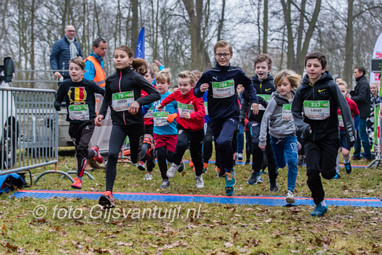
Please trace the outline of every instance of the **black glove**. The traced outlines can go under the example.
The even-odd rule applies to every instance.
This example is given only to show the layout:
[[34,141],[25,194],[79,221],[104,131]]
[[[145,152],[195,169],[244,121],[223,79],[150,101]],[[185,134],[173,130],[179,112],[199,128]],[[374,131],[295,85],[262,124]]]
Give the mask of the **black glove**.
[[54,104],[55,109],[58,111],[60,111],[61,107],[60,108],[61,104],[59,102],[55,101]]
[[310,126],[309,124],[305,126],[302,132],[301,138],[304,140],[307,140],[310,134],[311,130]]

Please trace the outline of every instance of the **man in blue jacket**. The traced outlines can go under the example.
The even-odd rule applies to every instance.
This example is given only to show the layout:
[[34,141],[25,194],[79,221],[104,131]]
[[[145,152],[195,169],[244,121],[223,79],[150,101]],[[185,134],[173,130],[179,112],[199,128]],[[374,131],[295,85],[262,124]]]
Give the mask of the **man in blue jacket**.
[[70,79],[69,72],[68,73],[69,65],[69,60],[75,58],[79,56],[83,57],[81,50],[80,44],[78,42],[75,37],[75,29],[72,25],[68,25],[65,30],[65,36],[61,39],[55,42],[52,48],[50,59],[50,63],[52,70],[55,70],[54,74],[57,78]]

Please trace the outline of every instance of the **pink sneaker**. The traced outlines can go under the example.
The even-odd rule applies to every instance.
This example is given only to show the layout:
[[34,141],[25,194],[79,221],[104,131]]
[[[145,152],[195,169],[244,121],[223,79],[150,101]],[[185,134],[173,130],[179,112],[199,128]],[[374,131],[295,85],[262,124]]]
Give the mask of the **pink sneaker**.
[[103,163],[103,158],[99,152],[99,147],[96,145],[91,148],[91,149],[96,151],[97,152],[97,156],[93,158],[95,160],[99,163]]

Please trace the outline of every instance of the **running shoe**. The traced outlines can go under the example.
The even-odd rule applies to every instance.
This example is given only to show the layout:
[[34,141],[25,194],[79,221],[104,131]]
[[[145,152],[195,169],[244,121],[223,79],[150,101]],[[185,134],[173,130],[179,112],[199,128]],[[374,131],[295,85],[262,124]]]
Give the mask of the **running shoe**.
[[75,181],[74,182],[71,186],[71,188],[76,189],[82,189],[82,181],[78,178],[74,178]]
[[112,195],[111,191],[106,191],[99,199],[99,204],[105,208],[114,208],[115,206],[114,199]]

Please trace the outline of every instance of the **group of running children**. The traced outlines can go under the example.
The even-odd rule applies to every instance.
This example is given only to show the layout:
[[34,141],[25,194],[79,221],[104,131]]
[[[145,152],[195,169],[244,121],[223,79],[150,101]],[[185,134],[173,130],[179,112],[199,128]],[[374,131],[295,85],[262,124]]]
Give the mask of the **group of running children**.
[[[69,133],[75,145],[78,173],[72,188],[81,189],[83,176],[87,159],[92,158],[101,163],[103,159],[96,145],[88,149],[88,145],[95,126],[101,126],[107,110],[111,108],[112,129],[110,137],[106,174],[106,191],[99,199],[99,204],[107,208],[114,207],[113,187],[116,176],[116,165],[121,148],[127,135],[130,142],[131,161],[141,170],[149,169],[145,177],[149,181],[155,158],[153,154],[154,149],[163,181],[159,188],[166,188],[170,186],[169,178],[173,178],[177,171],[182,171],[184,167],[182,160],[185,151],[189,148],[195,171],[195,186],[200,189],[204,187],[203,176],[212,153],[212,144],[202,142],[214,138],[216,155],[216,167],[221,177],[225,177],[225,192],[228,197],[233,195],[236,182],[234,155],[236,148],[234,141],[239,125],[244,123],[250,131],[253,156],[253,172],[248,181],[251,185],[262,182],[260,172],[263,162],[263,150],[267,155],[270,191],[278,191],[277,181],[278,169],[288,165],[288,174],[286,203],[294,203],[294,191],[296,182],[298,150],[297,133],[301,134],[306,160],[307,182],[316,206],[311,216],[322,216],[328,211],[324,199],[325,195],[320,175],[326,179],[332,179],[336,174],[337,155],[341,146],[347,166],[346,171],[350,174],[349,151],[355,141],[355,132],[352,117],[359,115],[354,102],[342,95],[348,91],[344,85],[338,86],[326,68],[327,63],[324,55],[318,52],[309,53],[305,59],[305,77],[301,80],[300,76],[290,70],[282,70],[274,78],[270,75],[271,67],[271,58],[265,54],[259,55],[255,61],[256,74],[251,81],[240,68],[229,65],[233,54],[232,46],[226,41],[220,40],[214,47],[216,66],[204,72],[199,78],[192,71],[183,71],[178,74],[178,89],[172,93],[168,90],[171,84],[171,77],[169,71],[163,70],[155,77],[156,88],[145,79],[147,72],[147,65],[141,65],[128,46],[123,45],[116,48],[113,55],[116,72],[107,78],[105,90],[98,87],[94,82],[83,79],[84,69],[84,61],[77,58],[70,60],[69,69],[70,79],[64,81],[58,89],[55,106],[58,111],[62,101],[66,99],[68,114],[66,120],[70,122]],[[102,94],[104,99],[99,113],[96,117],[94,93]],[[241,103],[238,99],[237,86],[244,87]],[[147,118],[152,118],[152,125],[144,125],[144,114]],[[172,164],[167,170],[167,162]]]

